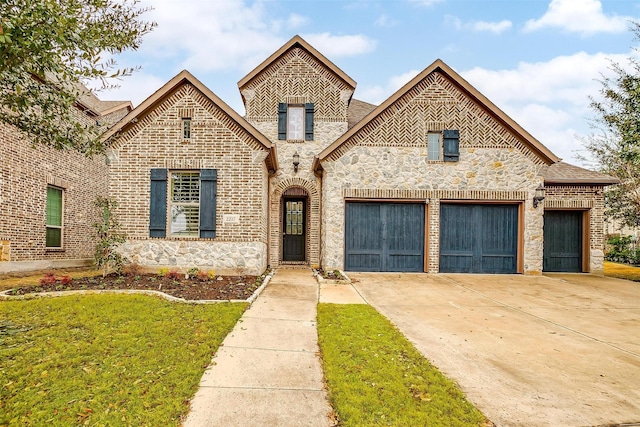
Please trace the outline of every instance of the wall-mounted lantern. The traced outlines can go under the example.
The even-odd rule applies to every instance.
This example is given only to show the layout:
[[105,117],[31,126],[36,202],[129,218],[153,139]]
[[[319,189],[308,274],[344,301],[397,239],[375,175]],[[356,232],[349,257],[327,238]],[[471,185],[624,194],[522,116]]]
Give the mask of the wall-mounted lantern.
[[545,187],[541,184],[535,189],[535,193],[533,199],[533,208],[537,208],[540,203],[544,201],[545,197]]
[[294,173],[297,173],[299,164],[300,163],[299,161],[300,157],[297,151],[293,154],[293,159]]

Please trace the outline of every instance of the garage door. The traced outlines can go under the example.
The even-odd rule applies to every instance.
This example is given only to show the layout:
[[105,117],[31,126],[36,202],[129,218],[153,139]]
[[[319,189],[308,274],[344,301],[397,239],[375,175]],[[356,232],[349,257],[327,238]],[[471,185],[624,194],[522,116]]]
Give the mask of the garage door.
[[441,204],[440,219],[440,272],[481,273],[516,273],[517,265],[518,218],[518,206],[512,204],[508,205],[492,204],[481,205],[465,204]]
[[543,270],[550,272],[582,272],[582,225],[583,211],[545,211],[544,216],[544,243]]
[[420,272],[424,271],[424,229],[425,215],[424,204],[398,203],[369,203],[347,202],[345,214],[345,269],[351,271],[387,271]]

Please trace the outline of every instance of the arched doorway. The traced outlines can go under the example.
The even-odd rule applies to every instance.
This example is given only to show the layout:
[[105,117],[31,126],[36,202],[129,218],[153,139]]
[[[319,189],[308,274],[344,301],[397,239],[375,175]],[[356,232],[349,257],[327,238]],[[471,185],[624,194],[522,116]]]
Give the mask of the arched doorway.
[[308,260],[307,253],[308,221],[309,215],[308,213],[309,199],[307,191],[300,187],[291,187],[284,192],[282,196],[282,263],[295,262],[304,262]]

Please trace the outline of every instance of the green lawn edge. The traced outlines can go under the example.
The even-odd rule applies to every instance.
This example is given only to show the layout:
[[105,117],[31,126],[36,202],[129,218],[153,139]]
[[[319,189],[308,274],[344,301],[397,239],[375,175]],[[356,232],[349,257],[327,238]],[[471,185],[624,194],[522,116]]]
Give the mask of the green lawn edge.
[[344,427],[379,426],[439,426],[448,427],[485,425],[486,417],[468,401],[458,387],[433,367],[393,325],[373,308],[367,305],[343,305],[320,303],[317,316],[319,343],[330,401],[339,417],[339,425]]
[[139,295],[92,295],[0,302],[0,425],[43,426],[91,425],[96,426],[131,425],[136,426],[178,426],[189,408],[189,401],[197,390],[202,374],[220,345],[247,307],[248,303],[223,303],[207,305],[188,305],[169,302],[159,298]]

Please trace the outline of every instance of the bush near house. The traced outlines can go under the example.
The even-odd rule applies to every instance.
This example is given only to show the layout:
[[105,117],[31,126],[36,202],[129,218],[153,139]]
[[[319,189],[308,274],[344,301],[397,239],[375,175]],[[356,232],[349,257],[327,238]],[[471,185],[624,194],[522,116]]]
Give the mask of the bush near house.
[[640,249],[637,245],[636,239],[632,236],[626,236],[612,235],[607,239],[605,259],[608,261],[636,265],[640,265]]

